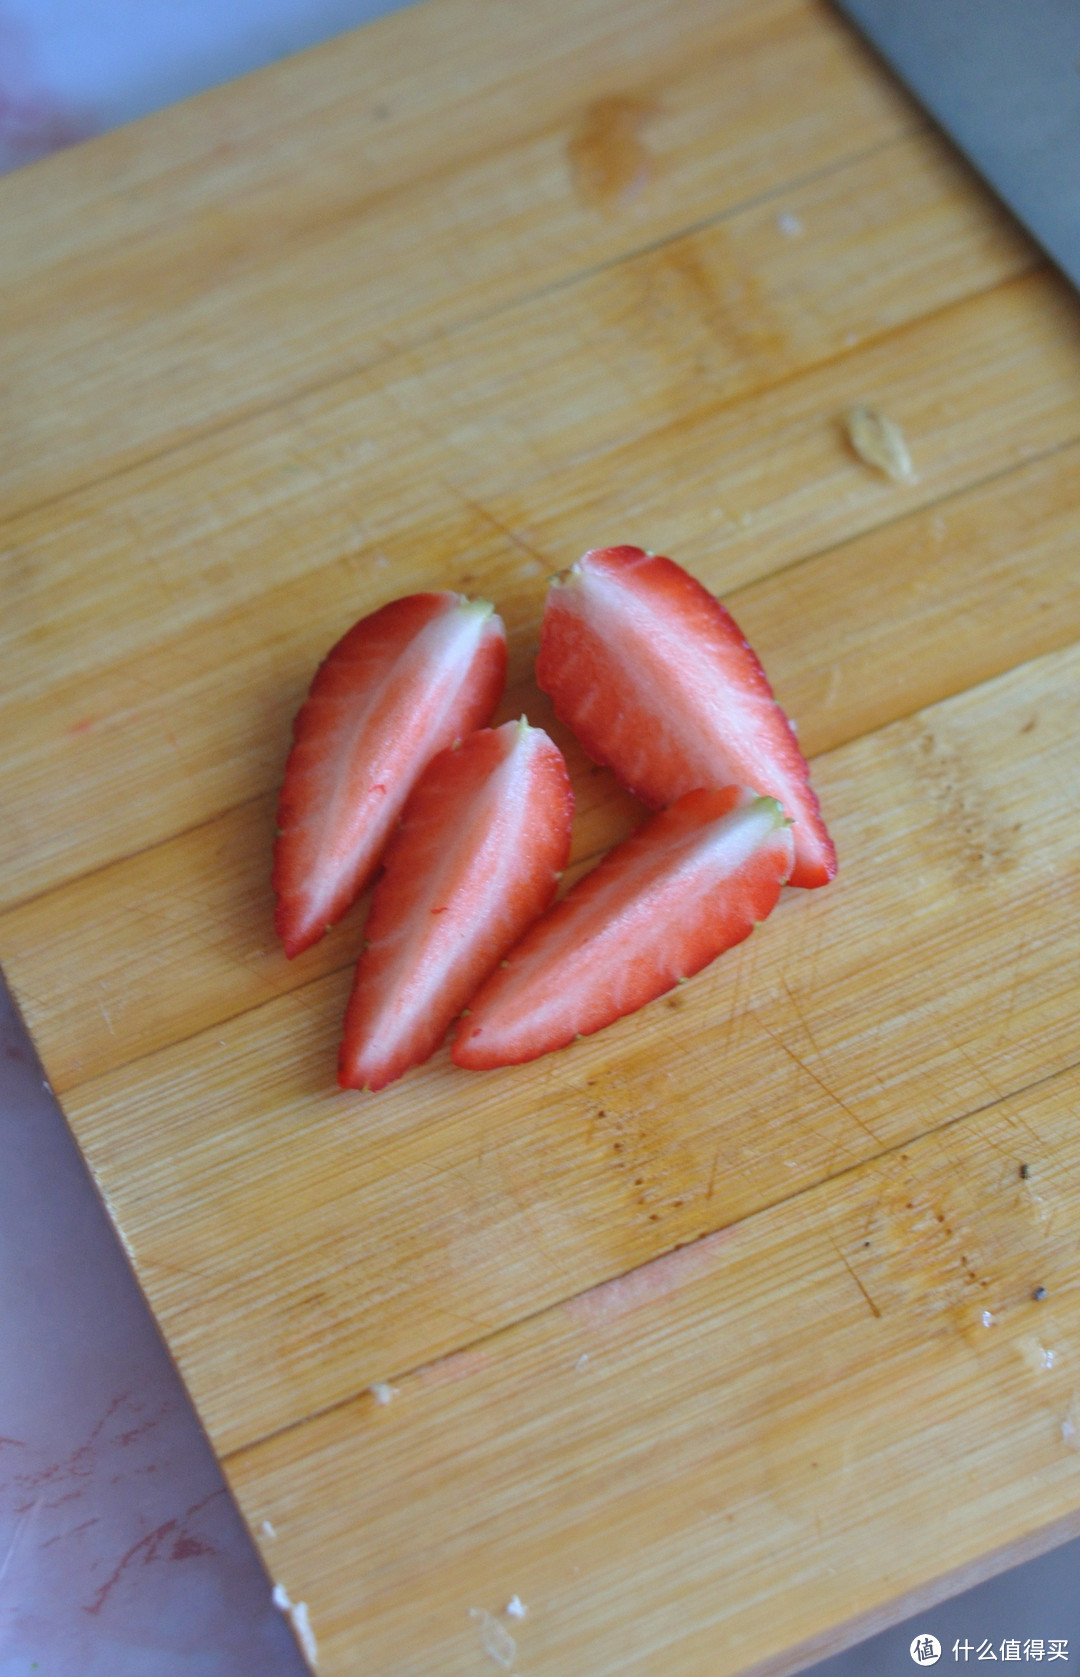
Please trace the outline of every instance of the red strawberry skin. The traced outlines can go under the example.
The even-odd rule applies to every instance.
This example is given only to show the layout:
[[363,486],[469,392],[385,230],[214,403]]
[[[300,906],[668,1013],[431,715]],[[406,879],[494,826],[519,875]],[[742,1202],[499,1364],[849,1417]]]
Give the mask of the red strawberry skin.
[[569,854],[573,797],[565,761],[547,735],[523,722],[477,732],[432,760],[417,783],[386,853],[384,871],[376,885],[346,1020],[338,1072],[342,1087],[378,1090],[433,1054],[478,986],[549,904]]
[[825,885],[836,872],[836,853],[824,825],[802,753],[755,654],[724,607],[678,564],[632,546],[591,551],[552,583],[545,612],[536,670],[539,686],[551,696],[555,710],[594,760],[612,768],[619,780],[652,808],[665,808],[688,790],[742,783],[779,800],[794,823],[796,862],[790,883],[801,886]]
[[273,882],[277,900],[275,923],[290,959],[318,941],[345,912],[371,878],[410,791],[431,757],[489,720],[505,686],[507,656],[504,626],[489,604],[448,592],[429,592],[398,599],[358,622],[333,648],[315,675],[308,697],[297,717],[278,810]]
[[476,994],[454,1040],[453,1059],[460,1066],[478,1070],[525,1062],[596,1031],[669,990],[742,940],[774,907],[795,859],[792,831],[778,802],[738,786],[714,791],[692,790],[614,849],[535,925]]

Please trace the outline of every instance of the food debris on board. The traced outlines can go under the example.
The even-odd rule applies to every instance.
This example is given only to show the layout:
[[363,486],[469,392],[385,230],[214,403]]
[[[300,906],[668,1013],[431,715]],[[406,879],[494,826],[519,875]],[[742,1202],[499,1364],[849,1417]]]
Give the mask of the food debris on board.
[[847,412],[845,422],[848,439],[856,454],[866,463],[878,469],[895,482],[909,485],[917,481],[904,432],[897,423],[875,410],[858,404]]
[[[487,727],[506,680],[506,633],[491,604],[447,592],[411,595],[391,602],[354,625],[323,660],[297,721],[279,807],[274,873],[278,929],[290,958],[316,943],[378,873],[347,1017],[339,1078],[344,1087],[375,1091],[436,1052],[454,1019],[461,1019],[452,1059],[469,1070],[521,1063],[586,1036],[681,984],[765,920],[785,883],[810,889],[832,880],[837,862],[796,738],[749,643],[721,604],[683,568],[663,556],[626,546],[591,551],[549,585],[536,670],[539,685],[588,754],[659,814],[614,851],[545,914],[568,851],[573,797],[560,753],[541,731],[521,723]],[[860,408],[860,452],[894,474],[911,470],[902,432],[885,419]],[[583,911],[610,958],[563,971]],[[678,910],[676,934],[656,945],[655,926],[675,926],[667,910]],[[395,1389],[377,1381],[370,1389],[378,1404],[389,1404]],[[670,866],[672,843],[695,853],[688,875],[681,856]],[[627,904],[627,890],[640,873],[645,896]],[[626,986],[624,974],[647,970],[647,982]]]
[[515,1639],[501,1622],[485,1609],[469,1607],[469,1617],[479,1622],[481,1644],[484,1651],[495,1664],[508,1671],[512,1669],[516,1659],[517,1647]]
[[1045,1347],[1035,1334],[1025,1334],[1016,1342],[1018,1350],[1030,1370],[1037,1374],[1054,1369],[1057,1360],[1057,1354],[1054,1348]]
[[303,1653],[313,1670],[317,1667],[317,1643],[309,1620],[307,1604],[303,1601],[292,1603],[283,1585],[275,1584],[272,1593],[273,1603],[288,1619]]
[[377,1404],[381,1406],[388,1406],[399,1393],[399,1389],[384,1381],[377,1381],[372,1383],[369,1389]]
[[504,1611],[507,1616],[522,1620],[526,1615],[528,1610],[525,1604],[521,1600],[519,1596],[515,1593],[505,1607]]
[[1073,1450],[1080,1451],[1080,1395],[1073,1393],[1066,1415],[1061,1424],[1061,1436],[1064,1443]]
[[262,1535],[271,1540],[276,1539],[277,1535],[276,1529],[269,1520],[264,1519],[261,1524],[261,1531]]

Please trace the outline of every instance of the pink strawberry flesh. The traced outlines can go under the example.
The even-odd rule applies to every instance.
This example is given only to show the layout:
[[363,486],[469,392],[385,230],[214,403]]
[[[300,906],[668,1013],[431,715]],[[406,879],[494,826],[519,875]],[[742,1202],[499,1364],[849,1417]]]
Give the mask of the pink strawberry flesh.
[[523,722],[474,733],[458,747],[440,753],[427,767],[408,800],[401,823],[386,852],[385,869],[376,886],[345,1024],[338,1079],[344,1087],[379,1089],[431,1055],[479,985],[550,902],[569,852],[573,797],[564,759],[547,735]]
[[360,621],[335,645],[316,674],[308,697],[297,717],[279,805],[273,881],[277,897],[276,926],[290,958],[312,945],[342,916],[373,875],[409,792],[431,757],[489,720],[505,685],[507,655],[504,626],[489,604],[449,592],[430,592],[400,598]]
[[755,654],[724,607],[679,565],[631,546],[591,551],[550,585],[536,672],[540,687],[551,696],[557,715],[571,728],[593,760],[611,767],[622,783],[653,808],[666,807],[688,790],[738,783],[779,799],[794,825],[796,861],[791,884],[820,886],[834,877],[837,859],[809,781],[807,764]]
[[743,939],[772,910],[794,861],[793,834],[778,802],[736,786],[716,791],[694,790],[657,815],[612,851],[539,921],[479,990],[456,1036],[452,1057],[459,1066],[480,1069],[524,1062],[592,1033],[668,991]]

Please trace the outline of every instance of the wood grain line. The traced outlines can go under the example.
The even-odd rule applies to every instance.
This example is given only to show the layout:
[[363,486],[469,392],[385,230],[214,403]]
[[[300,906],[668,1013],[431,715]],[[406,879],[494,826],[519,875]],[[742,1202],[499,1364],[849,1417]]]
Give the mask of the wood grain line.
[[[335,975],[80,1086],[64,1107],[134,1251],[143,1282],[219,1448],[228,1449],[400,1368],[449,1351],[485,1329],[711,1229],[732,1224],[753,1208],[1077,1061],[1080,1036],[1061,949],[1079,912],[1075,824],[1062,791],[1075,774],[1076,740],[1068,694],[1080,653],[1075,646],[1043,657],[817,760],[817,782],[842,862],[828,891],[791,894],[761,931],[677,993],[558,1057],[484,1076],[455,1073],[443,1053],[373,1100],[348,1099],[330,1083],[347,975]],[[154,1146],[141,1137],[139,1115],[154,1114]],[[718,1134],[724,1141],[724,1170],[713,1171]],[[1018,955],[1016,926],[1029,934]]]
[[[483,311],[457,319],[451,328],[435,327],[356,364],[306,383],[300,382],[280,392],[265,402],[239,406],[202,425],[192,426],[160,448],[143,453],[49,493],[40,500],[5,508],[0,505],[0,541],[5,525],[61,505],[89,489],[122,482],[145,467],[163,462],[192,444],[226,436],[254,420],[262,419],[312,397],[332,393],[363,375],[390,372],[396,363],[405,363],[418,352],[455,335],[470,333],[517,309],[536,304],[725,223],[801,189],[832,178],[904,143],[908,134],[888,138],[739,201],[711,215],[700,218],[540,286],[507,297]],[[1009,281],[995,280],[966,294],[970,297]],[[1033,250],[1031,270],[1045,265]],[[914,124],[911,133],[927,129],[927,125]]]
[[[995,1113],[1007,1113],[1041,1090],[1080,1073],[1080,1059],[1036,1079],[1018,1089],[996,1097],[905,1139],[843,1166],[815,1182],[802,1185],[728,1224],[719,1224],[691,1240],[659,1248],[638,1265],[612,1274],[601,1286],[617,1283],[678,1252],[688,1252],[730,1229],[751,1227],[757,1219],[777,1214],[784,1206],[794,1206],[821,1196],[821,1191],[850,1177],[856,1179],[869,1168],[903,1156],[911,1149],[936,1138],[943,1143],[950,1131]],[[220,1459],[227,1467],[310,1424],[351,1408],[369,1389],[366,1385],[225,1452]],[[443,1357],[468,1357],[499,1341],[508,1332],[535,1323],[596,1291],[596,1283],[515,1318],[513,1323],[462,1341]],[[834,1253],[865,1300],[873,1318],[881,1321],[882,1314],[835,1240],[830,1240]],[[427,1366],[427,1362],[386,1370],[385,1379],[390,1385],[416,1375]],[[1045,1151],[1045,1141],[1033,1136],[1033,1145]],[[1059,1160],[1060,1169],[1067,1169],[1065,1160]]]
[[[0,199],[19,230],[0,301],[10,359],[11,417],[2,449],[8,503],[26,504],[100,470],[102,459],[133,458],[221,413],[312,383],[314,375],[485,313],[492,303],[684,224],[790,177],[792,156],[808,169],[925,123],[839,24],[800,0],[716,7],[699,0],[633,0],[617,26],[592,0],[582,0],[572,20],[545,39],[554,8],[538,4],[515,32],[460,3],[384,20],[363,36],[314,49],[285,72],[266,71],[172,111],[36,167],[53,192],[31,196],[20,180],[0,182]],[[652,179],[633,201],[608,208],[583,201],[566,150],[584,114],[604,98],[629,93],[654,103]],[[98,423],[91,434],[71,419],[77,393],[93,402]],[[296,94],[278,105],[271,90],[284,80]],[[834,121],[836,98],[844,98],[846,121]]]
[[[479,1653],[470,1603],[497,1612],[514,1591],[531,1609],[516,1631],[522,1667],[543,1677],[574,1677],[581,1669],[635,1677],[794,1671],[801,1650],[843,1646],[853,1620],[879,1629],[905,1600],[931,1600],[944,1567],[992,1571],[996,1555],[1037,1551],[1040,1530],[1075,1530],[1079,1493],[1077,1359],[1080,1343],[1075,1240],[1062,1247],[1020,1176],[1011,1112],[993,1109],[937,1132],[788,1202],[494,1336],[485,1346],[398,1378],[398,1395],[385,1411],[369,1395],[228,1460],[229,1476],[254,1530],[267,1517],[279,1535],[264,1551],[276,1574],[307,1601],[332,1674],[362,1658],[389,1677],[469,1677]],[[1064,1072],[1015,1101],[1039,1140],[1038,1189],[1073,1236],[1079,1228],[1075,1071]],[[1065,1143],[1067,1171],[1051,1170],[1043,1148]],[[1032,1302],[1030,1277],[1051,1276],[1050,1300]],[[850,1278],[854,1268],[882,1314],[872,1317]],[[783,1570],[783,1591],[753,1587]]]
[[[812,757],[919,711],[928,703],[1029,661],[1078,633],[1080,610],[1072,561],[1057,562],[1080,533],[1068,486],[1076,479],[1067,452],[1061,469],[1052,450],[976,490],[938,501],[727,597],[743,627],[758,647]],[[124,1062],[245,1012],[250,1006],[351,965],[363,915],[362,905],[298,965],[275,954],[266,872],[273,816],[273,794],[267,794],[37,897],[0,915],[0,949],[59,1092]],[[636,804],[593,768],[526,681],[508,693],[498,720],[526,712],[551,730],[569,758],[577,790],[575,866],[583,866],[641,819]],[[151,957],[162,935],[190,978],[185,990],[161,989],[152,958],[134,970],[124,952],[135,917],[154,938],[145,953]],[[952,633],[957,613],[970,610],[964,554],[982,548],[984,597],[960,646]],[[94,1034],[92,998],[108,1011],[109,1035]],[[831,602],[844,599],[843,624],[837,624]],[[823,666],[818,645],[827,637],[831,660]],[[892,626],[907,617],[912,621],[903,635]]]
[[[924,342],[904,339],[910,389],[897,392],[920,428],[935,427],[922,444],[933,451],[922,487],[902,495],[882,491],[833,436],[827,418],[842,397],[815,371],[798,390],[798,410],[780,430],[770,395],[685,430],[637,443],[511,500],[458,491],[464,525],[444,515],[434,526],[414,528],[401,552],[397,586],[421,585],[436,586],[432,561],[445,551],[459,568],[438,578],[474,592],[496,590],[514,628],[518,674],[523,676],[541,600],[536,575],[546,576],[578,533],[604,531],[621,497],[651,483],[642,472],[678,465],[686,495],[666,490],[635,533],[642,544],[701,559],[693,566],[715,593],[745,601],[739,584],[783,568],[812,545],[820,555],[836,550],[836,538],[890,524],[913,497],[940,507],[922,527],[925,544],[944,508],[972,475],[989,483],[995,460],[1024,463],[1077,434],[1070,378],[1072,346],[1056,286],[1040,274],[947,317]],[[79,874],[93,866],[97,844],[86,824],[110,825],[109,841],[134,856],[165,832],[197,828],[212,797],[212,815],[244,803],[278,779],[280,748],[307,669],[333,639],[358,592],[381,584],[373,564],[389,565],[378,546],[334,558],[284,586],[261,597],[257,617],[246,602],[205,626],[201,622],[98,673],[71,676],[48,695],[7,704],[8,730],[25,742],[26,770],[15,757],[6,770],[12,829],[5,895],[25,901],[56,866],[46,860],[58,845]],[[78,789],[96,763],[107,783],[138,751],[145,775],[151,774],[178,724],[185,734],[184,754],[197,768],[196,796],[179,799],[171,742],[157,779],[141,797],[138,819],[111,832],[113,805],[99,797],[89,805]],[[726,460],[735,493],[766,504],[750,530],[728,517],[716,531],[701,523],[702,502],[718,451]],[[1046,342],[1030,372],[1016,379],[1015,338],[1036,305]],[[79,611],[46,630],[62,662],[67,644],[79,645],[87,613],[98,606],[93,592]],[[41,808],[35,808],[33,845],[19,841],[24,775],[35,799],[44,794],[54,809],[41,845]],[[927,362],[948,374],[954,419],[939,417],[944,401],[932,383],[928,400],[917,384]],[[993,355],[1000,355],[1010,383],[997,379],[998,405],[986,404],[985,377],[995,378]],[[219,723],[223,714],[234,718],[226,756],[222,757]],[[508,542],[500,530],[512,530],[516,576],[503,570]],[[140,621],[157,603],[152,586],[137,605]],[[155,696],[173,674],[167,717]],[[803,699],[789,692],[789,710],[804,721]],[[874,380],[876,349],[859,366]],[[109,728],[74,734],[105,715]],[[336,514],[324,540],[341,539]],[[796,391],[788,388],[781,406],[792,408]],[[258,718],[244,715],[261,693]],[[957,364],[941,362],[950,344]],[[151,799],[169,800],[158,814]],[[211,578],[222,568],[207,558]],[[465,504],[484,505],[482,518]]]

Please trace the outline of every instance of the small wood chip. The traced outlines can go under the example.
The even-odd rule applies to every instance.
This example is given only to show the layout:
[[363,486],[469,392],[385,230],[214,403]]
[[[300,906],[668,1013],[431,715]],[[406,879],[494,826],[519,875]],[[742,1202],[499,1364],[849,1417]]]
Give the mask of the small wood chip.
[[851,409],[846,416],[847,434],[852,447],[862,460],[880,470],[895,482],[909,484],[915,482],[915,474],[904,433],[896,423],[878,412],[861,405]]

